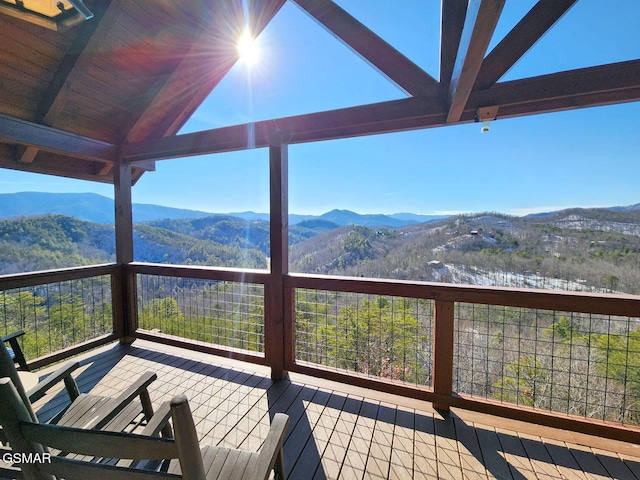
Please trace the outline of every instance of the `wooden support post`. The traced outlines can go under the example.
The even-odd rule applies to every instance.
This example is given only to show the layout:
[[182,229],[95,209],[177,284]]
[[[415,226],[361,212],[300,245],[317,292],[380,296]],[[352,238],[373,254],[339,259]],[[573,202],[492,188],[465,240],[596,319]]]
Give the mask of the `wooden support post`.
[[[433,384],[434,393],[441,395],[452,396],[453,370],[454,330],[454,302],[450,301],[441,301],[435,300],[434,337]],[[434,408],[444,410],[449,410],[449,403],[434,403]]]
[[265,286],[265,355],[268,363],[271,367],[271,377],[277,380],[285,378],[287,374],[285,367],[286,348],[284,323],[291,320],[285,317],[285,304],[284,276],[288,272],[288,149],[286,144],[269,146],[270,178],[270,280]]
[[121,291],[112,291],[113,295],[121,294],[121,299],[114,298],[113,304],[114,308],[114,332],[122,332],[121,341],[126,342],[132,341],[137,325],[137,320],[135,280],[135,276],[130,273],[126,266],[134,260],[133,241],[132,203],[131,187],[132,183],[132,166],[121,164],[114,169],[115,234],[116,250],[116,261],[121,267]]

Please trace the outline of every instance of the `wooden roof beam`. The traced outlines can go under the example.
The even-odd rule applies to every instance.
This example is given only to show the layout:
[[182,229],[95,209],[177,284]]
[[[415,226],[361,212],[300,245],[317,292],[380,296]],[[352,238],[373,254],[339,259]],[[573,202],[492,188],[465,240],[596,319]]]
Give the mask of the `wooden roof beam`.
[[452,75],[458,49],[465,21],[468,0],[441,0],[441,30],[440,53],[440,83],[448,88]]
[[480,89],[487,89],[496,82],[554,25],[558,22],[571,7],[575,4],[578,0],[540,0],[486,57],[483,62],[474,87]]
[[117,162],[117,149],[115,145],[97,140],[63,131],[6,115],[0,113],[0,141],[11,144],[25,145],[51,152],[67,155],[86,160],[96,160],[102,162],[113,163]]
[[[233,126],[154,140],[139,142],[124,146],[122,150],[122,162],[136,164],[140,162],[265,147],[274,142],[277,132],[285,132],[286,143],[300,143],[435,127],[447,125],[448,107],[436,96],[426,98],[418,97],[330,111]],[[613,104],[640,100],[640,60],[575,70],[497,84],[489,90],[473,92],[457,123],[474,122],[476,109],[488,105],[498,106],[502,118],[573,109],[590,106]]]
[[468,108],[476,108],[486,105],[499,105],[500,118],[574,109],[579,108],[614,104],[640,100],[640,59],[574,70],[505,82],[496,83],[491,89],[475,91],[470,97]]
[[88,161],[81,159],[65,156],[43,151],[32,163],[28,164],[20,162],[14,160],[15,156],[15,146],[0,144],[0,168],[22,171],[32,173],[37,173],[91,181],[97,181],[103,183],[111,183],[112,179],[111,175],[107,175],[100,177],[95,175],[96,166],[99,162]]
[[427,73],[335,3],[327,0],[292,0],[304,11],[392,82],[408,94],[412,96],[429,96],[438,85],[437,81]]
[[465,24],[463,30],[449,88],[449,101],[450,105],[446,122],[450,123],[459,121],[480,70],[485,54],[506,0],[471,0],[467,8]]

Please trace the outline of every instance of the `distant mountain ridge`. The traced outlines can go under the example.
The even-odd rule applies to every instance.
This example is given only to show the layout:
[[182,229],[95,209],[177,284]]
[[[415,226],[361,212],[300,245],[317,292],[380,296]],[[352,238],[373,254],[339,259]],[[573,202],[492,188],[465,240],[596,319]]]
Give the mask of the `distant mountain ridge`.
[[[114,205],[112,199],[95,193],[56,193],[34,192],[20,192],[9,194],[0,194],[0,219],[21,216],[37,216],[49,214],[59,214],[97,223],[112,224],[114,220]],[[170,218],[197,218],[212,214],[200,211],[167,207],[157,205],[133,203],[133,219],[135,223]]]
[[[0,194],[0,219],[22,216],[36,216],[50,214],[59,214],[97,223],[108,224],[113,223],[113,199],[94,193],[64,193],[20,192],[8,194]],[[375,214],[360,214],[347,210],[335,210],[319,215],[308,215],[290,214],[289,224],[294,225],[311,220],[321,220],[331,222],[340,226],[355,225],[394,228],[446,218],[448,216],[435,216],[400,213],[391,215]],[[172,219],[192,219],[222,215],[239,218],[246,221],[269,221],[269,214],[248,211],[225,214],[147,204],[133,203],[133,223],[149,222]]]

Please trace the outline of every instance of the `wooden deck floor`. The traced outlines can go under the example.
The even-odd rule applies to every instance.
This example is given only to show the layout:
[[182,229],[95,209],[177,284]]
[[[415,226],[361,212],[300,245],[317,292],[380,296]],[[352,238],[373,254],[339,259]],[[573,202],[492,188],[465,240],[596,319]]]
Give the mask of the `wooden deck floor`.
[[[422,478],[592,479],[603,478],[640,479],[640,450],[638,446],[456,410],[443,417],[427,403],[294,374],[286,381],[272,382],[267,368],[138,340],[130,346],[109,345],[80,358],[83,367],[77,378],[81,390],[109,396],[124,389],[142,372],[150,370],[159,374],[150,391],[155,406],[178,393],[187,393],[201,442],[251,449],[258,449],[269,427],[270,416],[277,412],[287,412],[290,417],[290,426],[284,446],[287,477],[291,479],[401,479]],[[57,409],[63,396],[47,398],[34,405],[41,416]]]

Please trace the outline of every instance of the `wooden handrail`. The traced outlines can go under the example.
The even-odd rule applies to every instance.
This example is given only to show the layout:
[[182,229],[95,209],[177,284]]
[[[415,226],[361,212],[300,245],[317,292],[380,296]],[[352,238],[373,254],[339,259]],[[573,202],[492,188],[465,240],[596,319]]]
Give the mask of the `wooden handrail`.
[[412,281],[367,279],[296,274],[289,274],[285,279],[285,288],[303,288],[343,292],[427,299],[438,301],[469,303],[584,313],[640,317],[640,296],[624,294],[615,294],[584,292],[575,292],[499,287],[476,286]]
[[244,283],[263,284],[268,283],[270,276],[269,272],[265,270],[255,270],[247,269],[193,266],[172,265],[158,264],[139,262],[134,262],[127,265],[127,267],[133,274],[139,274],[165,276],[208,280],[231,281]]
[[20,288],[29,287],[51,283],[81,279],[105,275],[112,275],[119,268],[117,264],[102,264],[96,265],[49,270],[17,274],[12,274],[0,275],[0,291]]

